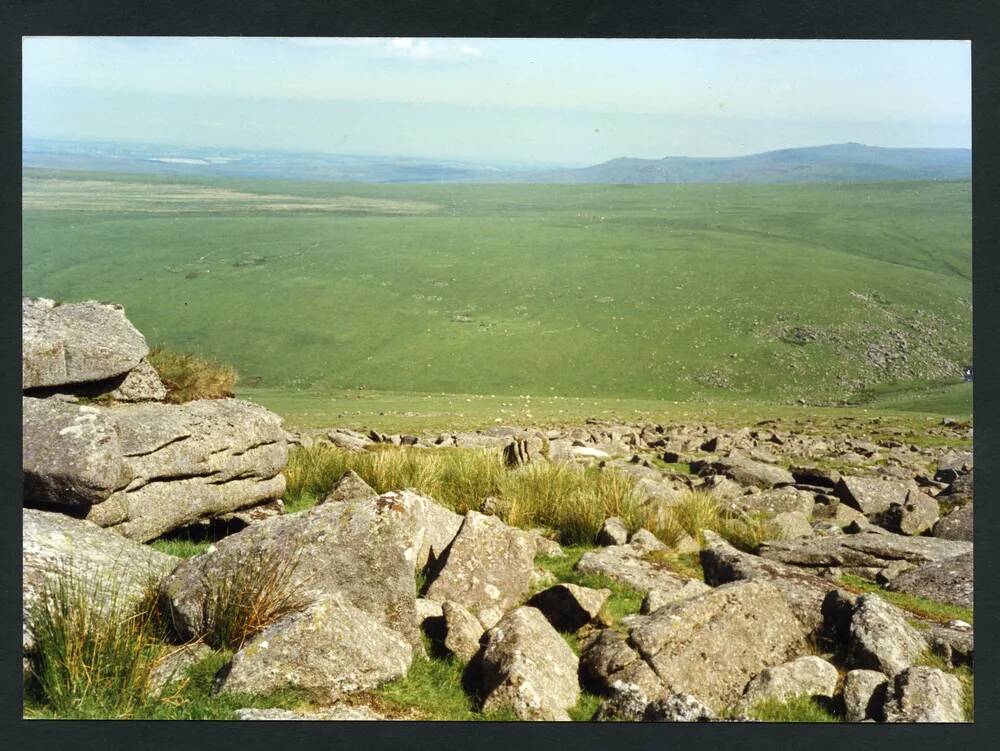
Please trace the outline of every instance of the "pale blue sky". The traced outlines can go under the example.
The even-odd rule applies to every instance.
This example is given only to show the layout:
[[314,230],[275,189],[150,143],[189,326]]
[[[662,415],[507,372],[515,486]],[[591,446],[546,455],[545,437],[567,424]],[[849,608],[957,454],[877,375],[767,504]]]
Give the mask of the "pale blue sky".
[[366,154],[392,154],[468,160],[590,164],[621,156],[656,158],[669,155],[728,156],[787,147],[854,141],[881,146],[970,147],[971,104],[970,49],[967,42],[693,40],[162,38],[33,37],[24,39],[23,100],[25,137],[116,140]]

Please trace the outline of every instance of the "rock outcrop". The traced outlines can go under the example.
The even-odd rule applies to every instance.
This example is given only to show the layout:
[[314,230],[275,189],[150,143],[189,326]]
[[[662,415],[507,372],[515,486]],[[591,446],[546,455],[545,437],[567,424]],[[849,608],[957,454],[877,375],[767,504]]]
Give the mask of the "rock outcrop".
[[218,516],[282,497],[286,483],[281,473],[287,458],[287,447],[278,416],[257,405],[236,399],[194,401],[179,406],[155,403],[101,407],[68,403],[58,400],[23,397],[23,459],[25,504],[50,508],[63,508],[136,540],[145,541],[204,518]]

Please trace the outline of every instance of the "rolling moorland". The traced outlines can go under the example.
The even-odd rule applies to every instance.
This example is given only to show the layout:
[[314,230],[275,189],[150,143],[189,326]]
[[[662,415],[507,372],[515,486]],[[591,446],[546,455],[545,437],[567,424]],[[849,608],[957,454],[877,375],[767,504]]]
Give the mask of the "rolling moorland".
[[67,300],[98,299],[120,302],[151,342],[233,363],[241,374],[239,393],[273,408],[300,428],[345,423],[387,429],[477,426],[501,421],[542,423],[621,415],[764,410],[853,406],[967,416],[971,411],[971,385],[961,383],[962,366],[971,362],[971,210],[969,181],[786,185],[423,185],[353,184],[24,170],[23,293]]
[[971,386],[961,376],[971,357],[971,246],[969,181],[778,185],[401,185],[24,170],[22,345],[24,509],[22,525],[24,714],[25,718],[962,722],[974,719],[973,532]]

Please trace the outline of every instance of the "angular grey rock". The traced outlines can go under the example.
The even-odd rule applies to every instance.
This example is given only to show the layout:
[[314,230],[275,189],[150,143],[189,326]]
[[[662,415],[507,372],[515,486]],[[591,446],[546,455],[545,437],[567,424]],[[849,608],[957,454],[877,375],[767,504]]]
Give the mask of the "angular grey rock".
[[614,682],[611,688],[610,696],[603,700],[594,716],[594,721],[609,722],[635,722],[642,721],[649,702],[649,696],[637,685],[620,681]]
[[869,517],[886,512],[893,503],[902,504],[905,500],[908,492],[913,484],[900,481],[854,476],[843,476],[835,489],[835,493],[841,500]]
[[750,680],[737,706],[737,710],[748,710],[761,701],[769,699],[784,701],[799,696],[832,699],[837,685],[839,676],[836,667],[818,656],[810,655],[797,658],[784,664],[766,668]]
[[427,598],[443,602],[449,600],[461,604],[481,620],[484,611],[497,610],[502,614],[521,601],[527,593],[532,579],[535,544],[533,538],[522,531],[508,526],[497,518],[469,511],[453,541],[444,553],[444,564],[426,591]]
[[749,680],[770,665],[779,664],[793,657],[803,649],[806,631],[790,609],[778,589],[764,582],[748,581],[723,585],[700,596],[659,608],[629,632],[628,643],[649,665],[667,688],[675,692],[693,694],[717,712],[738,701]]
[[820,635],[826,627],[824,604],[831,592],[837,589],[835,584],[801,569],[740,551],[716,534],[706,530],[704,534],[706,546],[699,556],[707,584],[717,586],[735,581],[761,581],[769,583],[778,588],[801,623],[814,635]]
[[711,589],[708,585],[696,579],[691,579],[683,584],[680,589],[672,590],[650,590],[646,595],[641,606],[641,614],[648,615],[669,604],[701,595]]
[[317,600],[304,610],[289,615],[265,629],[248,642],[235,654],[227,672],[221,680],[218,689],[222,693],[239,692],[265,694],[282,689],[302,689],[322,702],[333,703],[350,694],[374,688],[383,683],[404,676],[412,663],[413,648],[398,632],[386,627],[371,615],[354,607],[342,596],[334,594]]
[[844,679],[842,696],[845,712],[845,719],[849,722],[862,722],[866,720],[880,720],[883,715],[883,708],[889,683],[888,677],[879,671],[859,669],[848,671]]
[[647,722],[708,722],[716,720],[717,716],[710,708],[693,696],[689,694],[673,692],[668,690],[654,700],[647,706],[642,719]]
[[934,625],[925,636],[930,646],[932,652],[942,657],[947,663],[956,667],[963,666],[972,666],[974,662],[974,632],[970,624],[954,620],[945,625]]
[[119,386],[109,393],[110,398],[122,402],[163,401],[167,396],[167,390],[154,367],[147,360],[142,359],[136,367],[129,371]]
[[640,529],[631,535],[629,541],[629,545],[645,553],[658,551],[667,550],[668,546],[658,539],[653,533],[646,529]]
[[554,627],[559,631],[574,632],[597,618],[603,605],[612,592],[608,589],[594,589],[569,583],[558,583],[536,594],[529,600],[528,604],[540,610]]
[[362,451],[373,442],[368,438],[361,434],[341,429],[327,432],[327,437],[331,444],[338,448],[349,451]]
[[133,471],[124,458],[114,422],[106,412],[92,406],[68,403],[54,399],[22,397],[22,458],[25,501],[64,506],[83,507],[104,502],[114,493],[125,488],[133,479]]
[[257,405],[236,399],[204,400],[179,405],[152,403],[125,405],[110,408],[68,404],[52,399],[24,398],[23,449],[26,504],[90,506],[87,518],[133,539],[145,541],[204,518],[226,514],[281,497],[285,489],[283,470],[287,457],[287,446],[278,416]]
[[124,538],[84,520],[75,519],[60,513],[24,509],[22,513],[22,585],[23,647],[26,653],[34,650],[34,640],[31,632],[32,610],[45,591],[46,582],[68,573],[99,598],[110,589],[116,589],[120,605],[126,606],[139,601],[145,596],[150,585],[157,583],[182,562],[179,558],[161,553],[151,548]]
[[525,436],[516,438],[502,449],[505,463],[508,467],[518,467],[544,459],[543,452],[546,442],[539,436]]
[[770,521],[773,526],[778,530],[778,538],[783,540],[809,537],[813,537],[815,533],[807,517],[803,514],[799,512],[782,512],[774,516]]
[[478,653],[485,629],[478,619],[462,606],[450,601],[445,601],[442,605],[442,612],[445,623],[445,634],[444,645],[450,652],[463,661],[468,662]]
[[581,673],[587,685],[594,693],[613,694],[618,683],[632,686],[648,695],[655,695],[664,689],[664,684],[650,666],[628,643],[626,634],[614,629],[606,628],[598,631],[592,638],[588,639],[582,644],[580,662]]
[[884,710],[885,721],[893,723],[911,722],[967,722],[962,705],[963,693],[960,681],[955,677],[937,669],[925,666],[914,666],[896,675],[886,699]]
[[22,301],[22,389],[29,389],[107,380],[128,373],[144,359],[149,351],[144,336],[126,319],[122,306],[93,302],[59,304],[49,299],[24,297]]
[[209,592],[208,582],[218,581],[259,560],[285,560],[292,566],[290,588],[305,599],[319,599],[340,593],[348,603],[373,616],[375,621],[396,631],[416,648],[421,646],[415,606],[415,562],[420,544],[418,522],[412,506],[401,501],[394,493],[356,503],[327,503],[297,514],[276,517],[248,527],[217,542],[209,551],[184,561],[162,585],[164,604],[168,606],[183,636],[196,637],[202,629],[203,607]]
[[616,545],[589,551],[583,554],[575,567],[578,572],[590,574],[601,574],[644,593],[656,589],[668,592],[680,590],[689,579],[672,571],[662,564],[642,558],[643,551],[628,545]]
[[597,544],[602,546],[625,545],[628,541],[628,531],[623,521],[617,517],[611,517],[605,520],[597,537]]
[[692,469],[699,474],[722,474],[743,486],[769,489],[777,485],[792,485],[795,481],[791,473],[781,467],[753,460],[737,452],[733,452],[729,456],[712,460],[700,461],[692,464]]
[[912,594],[938,601],[965,607],[973,607],[973,554],[969,552],[961,555],[920,565],[907,571],[892,579],[887,588],[892,591]]
[[877,670],[891,677],[896,675],[915,663],[927,649],[927,644],[922,635],[907,622],[903,612],[874,593],[859,596],[852,611],[849,628],[848,661],[852,667]]
[[807,517],[811,516],[815,501],[815,494],[789,486],[738,496],[728,501],[725,506],[731,509],[753,513],[777,514],[787,512],[797,512]]
[[522,720],[569,720],[568,710],[578,702],[580,691],[578,680],[578,658],[538,609],[524,606],[511,611],[487,633],[481,664],[485,711],[509,708]]
[[836,470],[815,468],[817,467],[795,466],[790,469],[796,483],[813,486],[823,487],[831,489],[835,488],[841,479],[841,474]]
[[380,495],[372,488],[353,470],[348,469],[334,485],[319,503],[336,502],[351,502],[364,500]]
[[853,534],[807,538],[796,540],[767,542],[762,545],[757,553],[762,557],[796,566],[813,569],[840,568],[846,571],[865,569],[880,570],[897,561],[902,560],[917,564],[953,557],[973,550],[971,543],[926,537],[913,537],[885,532],[866,531]]
[[237,719],[247,721],[376,721],[393,719],[377,713],[369,707],[362,705],[336,705],[331,707],[312,712],[299,712],[291,710],[277,708],[255,709],[236,709],[235,714]]
[[443,608],[442,603],[437,602],[420,597],[415,600],[415,608],[418,624],[422,625],[428,620],[434,618],[443,618]]
[[968,504],[954,509],[941,518],[934,526],[933,535],[939,538],[972,542],[974,538],[973,511],[973,503]]
[[902,504],[893,504],[881,516],[880,521],[882,525],[894,532],[906,535],[919,535],[932,529],[939,518],[939,506],[936,500],[925,494],[911,489]]
[[153,697],[158,697],[168,685],[184,678],[186,669],[193,665],[212,652],[211,648],[202,642],[175,647],[158,662],[150,675],[148,691]]
[[814,520],[828,522],[833,524],[842,529],[853,523],[867,523],[867,518],[854,508],[835,499],[829,499],[824,502],[817,502],[813,507],[812,516]]

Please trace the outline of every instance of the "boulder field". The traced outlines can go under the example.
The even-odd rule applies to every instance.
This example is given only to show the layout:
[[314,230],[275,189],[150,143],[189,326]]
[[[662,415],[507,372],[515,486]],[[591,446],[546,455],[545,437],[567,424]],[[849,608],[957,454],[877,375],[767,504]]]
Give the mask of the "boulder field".
[[[952,669],[973,666],[972,625],[901,609],[892,598],[900,594],[957,607],[972,607],[972,452],[919,447],[891,438],[763,424],[735,429],[704,424],[626,425],[598,421],[555,429],[505,427],[434,435],[388,435],[345,428],[288,433],[274,413],[236,398],[168,404],[144,339],[116,305],[25,299],[23,382],[23,562],[25,669],[35,660],[34,609],[49,581],[68,572],[93,582],[110,577],[127,602],[140,602],[153,590],[156,606],[170,624],[179,660],[198,660],[221,586],[270,561],[285,575],[291,604],[241,643],[215,679],[215,692],[263,694],[289,689],[304,691],[313,705],[309,710],[240,710],[240,719],[389,719],[392,713],[369,699],[380,686],[407,675],[415,661],[449,655],[463,665],[463,686],[480,710],[532,721],[568,720],[586,693],[599,699],[596,721],[746,721],[760,701],[809,697],[853,722],[962,722],[964,688]],[[288,448],[319,443],[356,453],[384,443],[426,451],[447,447],[496,449],[512,473],[539,461],[630,476],[654,520],[698,491],[738,518],[771,519],[774,538],[743,549],[711,530],[683,535],[670,544],[615,517],[606,519],[593,548],[576,555],[571,581],[559,581],[545,566],[566,555],[552,535],[508,526],[488,499],[472,499],[462,514],[411,488],[378,493],[353,471],[332,482],[312,509],[286,514],[281,503]],[[180,527],[238,514],[242,522],[187,560],[162,553],[146,543]],[[612,615],[608,605],[620,589],[638,597],[630,613]],[[965,437],[963,427],[931,426],[944,439]],[[860,589],[853,576],[884,585],[880,593]],[[684,554],[698,565],[671,565]]]

